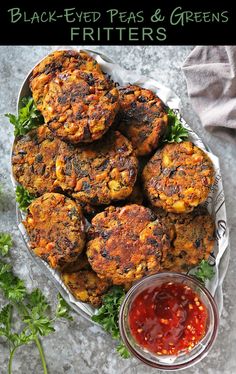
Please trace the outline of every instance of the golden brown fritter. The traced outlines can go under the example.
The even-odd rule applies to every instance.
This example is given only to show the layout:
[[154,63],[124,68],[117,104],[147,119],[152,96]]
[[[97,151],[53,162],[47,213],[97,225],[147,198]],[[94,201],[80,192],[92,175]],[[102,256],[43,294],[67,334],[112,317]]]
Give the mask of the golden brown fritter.
[[59,190],[54,185],[56,178],[56,169],[55,160],[59,151],[60,146],[62,142],[59,139],[55,138],[46,125],[42,125],[36,129],[30,131],[28,134],[16,139],[13,148],[12,161],[14,178],[31,193],[38,196],[46,192],[51,192]]
[[84,51],[70,50],[58,50],[54,51],[47,56],[33,69],[32,78],[38,75],[43,73],[48,74],[53,73],[54,75],[57,71],[61,71],[66,69],[75,70],[75,69],[91,71],[96,71],[101,72],[100,66],[94,58]]
[[213,220],[206,209],[200,209],[196,208],[193,212],[185,214],[179,214],[169,213],[162,215],[161,219],[168,228],[171,235],[171,248],[168,252],[162,266],[164,270],[173,271],[185,272],[189,269],[199,264],[203,259],[207,260],[213,248],[215,237],[214,239],[215,225]]
[[110,132],[100,140],[89,145],[82,145],[75,147],[65,148],[57,158],[56,163],[56,170],[57,180],[60,187],[71,194],[76,199],[82,202],[94,205],[104,204],[108,204],[113,200],[120,200],[124,199],[131,194],[137,175],[137,167],[138,163],[133,151],[131,143],[122,135],[118,132]]
[[151,91],[147,89],[135,85],[119,88],[120,104],[120,108],[118,117],[120,121],[118,128],[132,143],[134,148],[137,152],[138,157],[150,154],[154,150],[156,149],[162,136],[166,130],[168,122],[168,117],[166,112],[164,103]]
[[57,73],[67,69],[72,71],[76,69],[90,71],[97,71],[98,73],[102,73],[99,65],[96,60],[86,53],[82,51],[80,52],[73,50],[61,50],[53,52],[44,58],[33,70],[31,79],[30,83],[30,87],[32,91],[34,100],[36,103],[39,110],[42,110],[42,105],[43,99],[48,89],[47,85],[51,80]]
[[205,201],[214,182],[214,170],[212,162],[206,153],[189,141],[179,143],[166,144],[161,150],[158,150],[144,168],[142,176],[143,176],[144,188],[148,198],[153,206],[164,208],[167,212],[182,213],[186,213],[191,211],[201,203]]
[[163,223],[156,220],[156,216],[149,209],[139,205],[134,204],[121,207],[109,207],[103,212],[95,216],[92,221],[92,224],[88,232],[87,253],[88,259],[93,269],[101,279],[110,279],[114,285],[125,284],[133,282],[141,278],[146,275],[158,272],[170,246],[167,230]]
[[47,87],[47,92],[44,97],[41,111],[51,131],[58,137],[71,143],[78,143],[83,142],[88,143],[98,139],[107,131],[112,124],[114,120],[119,107],[118,92],[112,83],[102,74],[95,72],[76,70],[63,70],[50,80]]
[[25,221],[23,222],[29,236],[30,241],[30,245],[35,254],[49,263],[52,268],[58,268],[62,267],[67,263],[75,261],[84,248],[85,242],[85,224],[81,209],[74,201],[60,194],[54,193],[46,193],[32,202],[29,207],[29,211]]
[[89,303],[95,307],[98,307],[102,302],[102,297],[107,291],[111,284],[108,280],[100,279],[97,275],[93,270],[82,270],[72,273],[68,273],[62,272],[62,279],[65,284],[77,300],[84,302]]

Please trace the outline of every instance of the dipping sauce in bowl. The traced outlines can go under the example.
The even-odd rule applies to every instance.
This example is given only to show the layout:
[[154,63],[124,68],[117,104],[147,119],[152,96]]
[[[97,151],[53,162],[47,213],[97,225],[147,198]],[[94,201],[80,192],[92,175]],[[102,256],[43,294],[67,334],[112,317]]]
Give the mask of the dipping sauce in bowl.
[[119,323],[121,336],[125,344],[132,354],[142,361],[149,365],[160,369],[169,370],[176,370],[188,367],[199,361],[207,354],[213,343],[216,337],[219,321],[217,307],[212,296],[209,292],[202,284],[192,277],[183,274],[173,273],[159,273],[145,278],[135,284],[129,291],[121,307]]
[[208,313],[206,307],[199,298],[197,294],[189,287],[180,283],[167,282],[159,286],[151,286],[142,291],[133,301],[129,313],[129,320],[130,330],[137,343],[151,352],[161,355],[177,355],[183,351],[190,350],[202,339],[205,334]]

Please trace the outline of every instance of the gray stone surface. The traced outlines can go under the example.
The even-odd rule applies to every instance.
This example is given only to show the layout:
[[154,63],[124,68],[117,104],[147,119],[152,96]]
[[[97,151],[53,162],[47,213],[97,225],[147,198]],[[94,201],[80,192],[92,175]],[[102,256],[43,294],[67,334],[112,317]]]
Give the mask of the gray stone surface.
[[[138,47],[129,46],[119,47],[101,46],[97,48],[111,57],[124,67],[152,77],[171,87],[182,99],[183,115],[186,120],[220,158],[226,198],[228,220],[231,233],[231,258],[228,271],[224,283],[224,308],[218,338],[213,348],[209,354],[203,361],[191,368],[182,372],[190,374],[236,374],[236,357],[235,353],[236,341],[236,274],[236,260],[234,256],[236,236],[236,189],[236,132],[226,141],[204,130],[192,109],[187,94],[186,84],[181,69],[181,65],[192,48],[188,46],[172,46]],[[10,179],[10,151],[13,138],[13,129],[4,116],[5,112],[14,112],[18,92],[26,74],[41,58],[51,51],[57,49],[57,46],[42,47],[38,46],[8,46],[0,48],[0,181],[4,191],[0,204],[0,231],[9,231],[14,239],[14,247],[12,258],[15,272],[26,281],[29,288],[40,287],[54,306],[56,302],[56,291],[54,286],[32,261],[22,240],[16,224],[14,194]],[[49,373],[54,374],[76,374],[80,373],[121,374],[125,373],[132,374],[157,373],[158,371],[145,366],[134,359],[128,360],[122,360],[116,355],[115,344],[110,337],[98,328],[78,315],[74,315],[74,321],[69,323],[65,322],[57,322],[55,333],[43,339],[43,344],[46,354]],[[18,350],[13,365],[13,373],[28,374],[41,374],[42,370],[37,350],[33,344]],[[5,345],[0,342],[0,373],[7,373],[8,351]],[[4,304],[3,298],[0,303]]]

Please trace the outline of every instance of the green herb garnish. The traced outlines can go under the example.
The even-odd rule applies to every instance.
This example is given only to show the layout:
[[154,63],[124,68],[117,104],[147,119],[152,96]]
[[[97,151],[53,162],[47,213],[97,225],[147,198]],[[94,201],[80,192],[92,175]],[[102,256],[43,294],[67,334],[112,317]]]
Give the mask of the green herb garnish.
[[6,115],[9,119],[10,123],[14,125],[14,135],[17,136],[25,135],[26,134],[31,130],[35,128],[44,123],[44,120],[41,114],[37,108],[32,97],[24,97],[21,101],[18,116],[8,113]]
[[35,198],[35,196],[34,195],[29,193],[23,186],[18,185],[16,188],[16,200],[19,205],[19,208],[23,211],[27,211],[27,209],[28,207]]
[[93,321],[101,325],[104,329],[106,331],[111,334],[112,338],[118,340],[119,344],[116,349],[123,358],[127,358],[130,357],[130,353],[122,342],[121,340],[118,323],[119,313],[120,307],[123,301],[125,296],[125,292],[122,287],[118,286],[113,286],[107,294],[103,298],[103,304],[92,318]]
[[13,244],[11,237],[8,233],[0,233],[0,255],[5,256],[7,255],[9,251]]
[[[30,293],[27,290],[23,281],[13,274],[11,264],[3,262],[0,258],[0,289],[9,302],[0,311],[0,338],[3,338],[7,342],[10,353],[8,368],[8,374],[12,374],[12,364],[14,355],[17,349],[23,345],[33,342],[37,345],[41,359],[44,374],[47,374],[47,367],[44,352],[40,341],[40,337],[48,335],[55,331],[53,324],[58,318],[62,318],[73,319],[69,314],[69,307],[60,295],[59,297],[59,302],[56,308],[55,315],[53,316],[48,302],[40,289],[36,289]],[[16,318],[12,319],[13,311]],[[19,328],[19,319],[21,323]]]
[[70,314],[71,309],[67,302],[64,299],[61,295],[60,292],[57,297],[58,298],[58,302],[55,314],[57,318],[63,318],[69,320],[73,320],[72,316]]
[[179,143],[187,139],[188,137],[188,131],[183,125],[180,121],[177,116],[172,109],[169,108],[167,114],[168,112],[168,127],[167,132],[163,141],[163,142],[172,143],[176,142]]
[[3,292],[5,297],[9,300],[17,303],[23,300],[26,294],[26,289],[23,281],[14,275],[11,269],[11,265],[0,260],[0,288]]
[[206,260],[202,260],[200,264],[198,266],[196,270],[193,274],[195,277],[203,283],[205,283],[206,280],[210,280],[214,277],[215,273],[213,266],[209,264]]
[[122,358],[127,359],[131,357],[131,355],[127,348],[124,344],[125,343],[121,342],[117,345],[116,350],[120,355]]

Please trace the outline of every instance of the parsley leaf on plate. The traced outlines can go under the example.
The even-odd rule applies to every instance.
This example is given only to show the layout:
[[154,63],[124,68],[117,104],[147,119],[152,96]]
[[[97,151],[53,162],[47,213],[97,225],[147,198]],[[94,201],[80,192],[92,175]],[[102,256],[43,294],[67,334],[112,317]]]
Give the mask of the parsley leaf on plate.
[[35,128],[44,123],[44,120],[41,114],[38,110],[36,106],[32,97],[24,97],[21,101],[18,116],[8,113],[6,115],[9,119],[10,123],[13,124],[14,128],[14,134],[15,136],[19,136],[27,134],[28,132],[34,128]]
[[193,273],[194,276],[203,283],[205,283],[206,280],[210,280],[214,277],[215,273],[213,266],[209,264],[206,260],[202,260],[200,264],[198,266],[196,272]]
[[176,142],[179,143],[187,139],[188,137],[188,131],[183,125],[180,121],[177,116],[172,109],[169,108],[167,112],[168,114],[168,127],[167,132],[163,141],[163,142],[172,143]]
[[119,331],[118,322],[119,310],[122,302],[125,296],[125,293],[122,287],[114,286],[110,290],[103,298],[103,304],[92,318],[93,321],[99,323],[104,329],[106,331],[110,333],[114,339],[119,339]]
[[92,320],[97,323],[101,325],[104,329],[106,331],[111,334],[113,339],[119,340],[120,344],[117,346],[117,350],[123,358],[127,358],[131,356],[125,345],[121,341],[118,323],[119,313],[120,307],[125,297],[125,292],[122,287],[118,286],[113,286],[107,294],[103,298],[103,303],[94,316],[92,316]]
[[23,211],[27,211],[27,209],[28,207],[35,198],[35,196],[31,194],[22,186],[18,185],[16,188],[16,200],[19,205],[19,208]]

